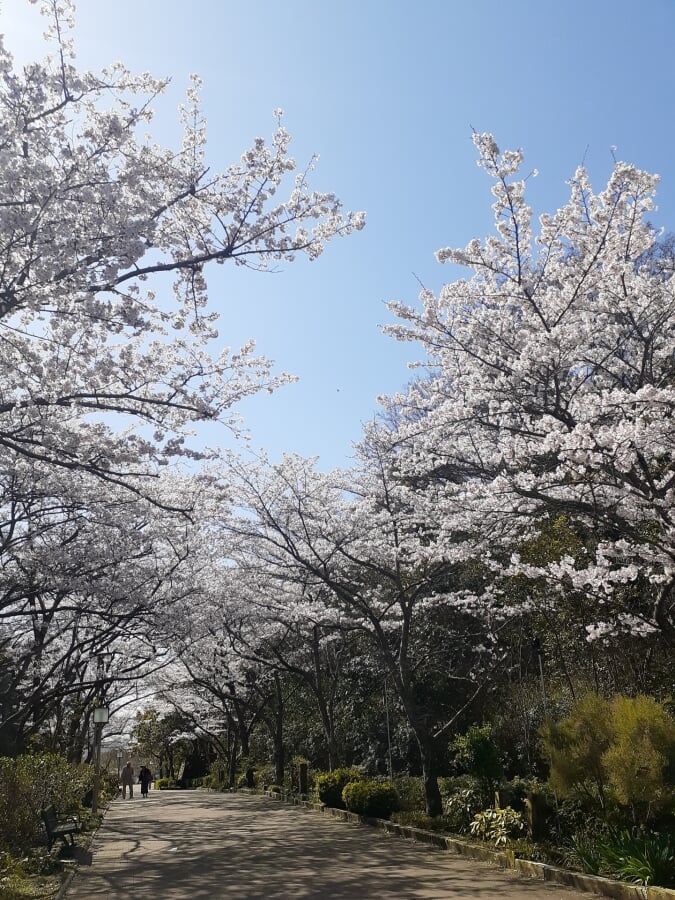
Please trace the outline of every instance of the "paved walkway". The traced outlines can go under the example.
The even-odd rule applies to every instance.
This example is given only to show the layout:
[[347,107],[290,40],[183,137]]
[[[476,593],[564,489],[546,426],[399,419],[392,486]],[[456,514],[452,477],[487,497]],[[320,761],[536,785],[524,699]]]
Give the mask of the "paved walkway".
[[147,799],[115,800],[66,894],[67,900],[96,900],[102,898],[145,900],[217,900],[221,898],[286,898],[290,900],[400,900],[423,898],[476,898],[486,900],[591,900],[588,894],[528,880],[492,866],[391,836],[366,826],[352,825],[307,810],[253,795],[194,792],[151,792]]

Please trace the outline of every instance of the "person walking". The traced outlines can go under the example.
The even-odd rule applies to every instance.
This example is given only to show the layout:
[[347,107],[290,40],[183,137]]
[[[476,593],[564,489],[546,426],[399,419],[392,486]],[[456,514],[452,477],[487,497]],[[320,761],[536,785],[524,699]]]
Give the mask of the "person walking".
[[149,786],[152,780],[152,774],[147,766],[142,766],[139,773],[139,782],[141,786],[141,793],[142,797],[147,798],[148,794]]
[[133,799],[133,794],[134,772],[130,761],[128,761],[121,774],[122,794],[123,799],[126,799],[126,790],[129,789],[129,799]]

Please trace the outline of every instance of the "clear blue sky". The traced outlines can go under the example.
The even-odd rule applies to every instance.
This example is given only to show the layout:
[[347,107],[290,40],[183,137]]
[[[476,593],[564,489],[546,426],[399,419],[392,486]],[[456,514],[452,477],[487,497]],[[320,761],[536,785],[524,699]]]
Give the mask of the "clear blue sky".
[[[435,290],[453,273],[434,261],[436,248],[461,245],[492,230],[490,182],[476,167],[470,129],[493,132],[501,147],[524,147],[527,167],[540,170],[528,193],[536,214],[557,208],[567,198],[566,180],[584,158],[596,188],[601,188],[612,168],[611,147],[617,146],[617,157],[663,176],[654,223],[675,231],[674,97],[675,87],[675,4],[669,0],[568,0],[564,4],[534,0],[419,0],[414,4],[391,0],[285,0],[219,0],[79,0],[77,38],[79,64],[95,69],[119,58],[133,69],[174,76],[172,87],[155,120],[154,133],[165,142],[175,142],[175,110],[192,71],[201,74],[212,167],[223,167],[236,160],[254,137],[272,134],[272,109],[282,106],[299,163],[321,154],[314,186],[338,193],[347,208],[367,210],[367,230],[334,245],[315,263],[300,261],[271,276],[225,267],[211,273],[210,294],[222,310],[221,335],[231,345],[254,336],[259,350],[302,379],[274,395],[257,396],[242,407],[257,446],[265,447],[274,459],[285,450],[320,456],[322,467],[347,464],[362,424],[375,414],[377,394],[396,392],[411,376],[405,365],[418,351],[381,335],[378,326],[390,319],[383,303],[392,298],[414,303],[420,289],[414,274]],[[44,25],[26,0],[1,0],[0,28],[20,59],[34,57]],[[211,431],[206,438],[215,444],[221,437]]]

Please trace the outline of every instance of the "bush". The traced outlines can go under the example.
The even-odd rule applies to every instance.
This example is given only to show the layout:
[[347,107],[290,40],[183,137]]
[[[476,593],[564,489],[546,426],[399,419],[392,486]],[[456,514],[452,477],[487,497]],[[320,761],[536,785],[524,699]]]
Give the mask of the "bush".
[[322,773],[316,777],[315,788],[318,799],[328,807],[345,809],[345,807],[342,797],[342,793],[345,786],[349,783],[361,780],[361,774],[359,770],[355,768],[339,768],[330,772]]
[[228,782],[228,766],[225,760],[219,758],[210,764],[209,769],[209,779],[208,786],[216,790],[222,789]]
[[547,723],[542,730],[542,742],[551,759],[550,784],[562,797],[577,794],[595,797],[604,809],[607,783],[607,775],[602,762],[602,756],[610,746],[612,729],[610,707],[606,701],[594,694],[587,694],[572,705],[569,716],[558,722]]
[[255,783],[263,789],[269,789],[269,784],[277,784],[276,773],[274,767],[266,766],[255,769]]
[[604,813],[610,800],[630,809],[633,820],[645,822],[656,812],[667,810],[674,800],[673,777],[675,770],[675,723],[664,705],[645,695],[630,698],[618,695],[609,701],[589,693],[574,704],[568,717],[556,723],[549,723],[542,731],[543,744],[551,755],[551,785],[563,796],[577,795],[596,796]]
[[618,830],[610,830],[604,837],[594,836],[587,831],[575,835],[567,847],[564,859],[565,864],[589,874],[609,876],[644,886],[651,885],[665,887],[675,887],[675,838],[672,834],[640,833],[628,829]]
[[527,778],[515,777],[511,781],[500,784],[498,793],[499,801],[497,805],[503,808],[508,806],[522,813],[526,820],[529,839],[536,841],[544,841],[550,839],[552,832],[556,827],[556,815],[557,807],[555,794],[547,783],[541,782],[535,778]]
[[347,783],[342,792],[342,799],[349,811],[365,816],[383,819],[387,819],[398,809],[399,799],[396,791],[392,785],[383,782],[362,780],[362,781]]
[[456,763],[462,771],[474,776],[480,781],[486,799],[491,800],[494,791],[503,773],[503,768],[499,750],[493,738],[492,726],[488,724],[471,726],[464,735],[458,736],[451,745],[451,749],[456,753]]
[[40,754],[33,756],[21,756],[14,758],[0,758],[0,846],[25,850],[39,843],[42,830],[41,809],[53,803],[60,817],[79,813],[86,793],[91,789],[93,773],[89,766],[82,764],[70,764],[64,758],[54,754]]
[[469,832],[472,822],[483,806],[481,794],[477,789],[467,788],[447,798],[445,804],[445,818],[451,830],[461,833]]
[[663,887],[675,887],[675,836],[667,834],[633,833],[626,829],[619,832],[615,832],[607,839],[597,845],[603,859],[607,874],[641,885],[655,885]]
[[445,776],[438,779],[440,791],[443,797],[447,798],[463,790],[471,789],[476,791],[480,790],[480,781],[472,775],[464,774],[462,775]]
[[[100,789],[100,800],[104,803],[116,797],[119,792],[119,781],[116,773],[103,772],[101,776]],[[57,803],[57,807],[60,815],[60,809]]]
[[176,789],[176,780],[169,778],[161,778],[156,780],[155,784],[155,788],[160,790]]
[[491,843],[497,847],[505,847],[510,838],[519,837],[525,830],[525,822],[521,814],[509,807],[485,810],[476,815],[470,827],[471,834]]
[[590,875],[599,875],[603,871],[604,857],[598,840],[585,832],[581,832],[574,835],[564,850],[562,862],[569,867]]
[[43,853],[36,852],[18,859],[0,852],[0,900],[19,900],[19,898],[52,897],[57,896],[61,883],[60,873],[62,869],[60,862],[45,850]]
[[403,811],[421,811],[425,809],[425,800],[423,780],[419,777],[407,776],[399,776],[394,778],[393,783],[399,798],[399,809]]
[[675,722],[666,711],[664,707],[651,697],[641,695],[634,698],[615,696],[611,702],[613,732],[611,745],[602,757],[609,781],[619,802],[630,808],[634,821],[646,822],[655,810],[669,808],[675,798]]
[[183,780],[186,788],[191,789],[195,789],[206,786],[209,786],[210,782],[210,776],[198,776],[198,777],[186,779]]

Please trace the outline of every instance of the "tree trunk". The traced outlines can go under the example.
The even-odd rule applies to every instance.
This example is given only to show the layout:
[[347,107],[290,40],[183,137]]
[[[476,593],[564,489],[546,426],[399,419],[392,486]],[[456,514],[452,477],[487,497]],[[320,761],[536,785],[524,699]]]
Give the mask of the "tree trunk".
[[425,798],[426,813],[433,818],[442,815],[443,810],[442,799],[438,783],[438,769],[436,747],[436,742],[430,733],[423,712],[419,710],[410,694],[402,691],[401,698],[408,721],[414,735],[419,750],[422,768]]
[[236,731],[233,735],[232,743],[229,749],[228,770],[228,777],[229,785],[231,788],[235,787],[238,749],[238,741]]
[[443,811],[442,799],[438,783],[438,775],[434,751],[433,748],[424,748],[418,740],[420,750],[422,765],[426,811],[427,815],[434,817],[442,815]]

